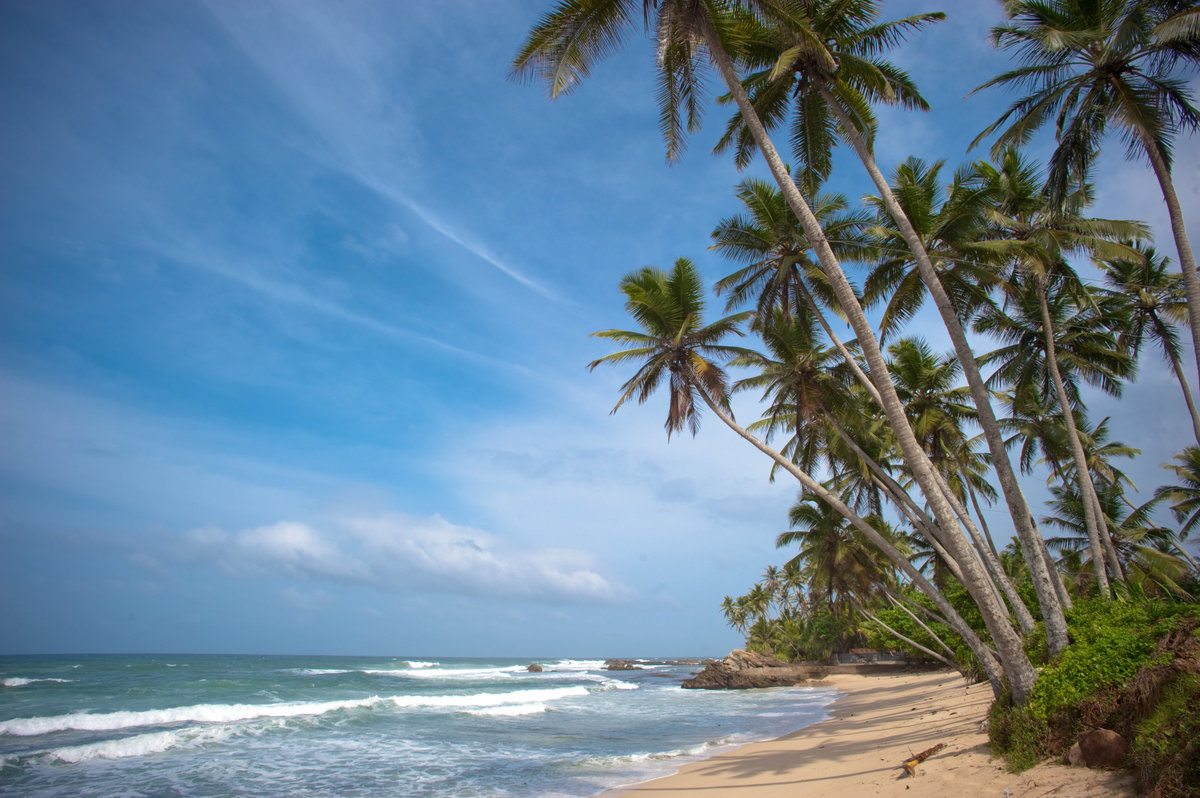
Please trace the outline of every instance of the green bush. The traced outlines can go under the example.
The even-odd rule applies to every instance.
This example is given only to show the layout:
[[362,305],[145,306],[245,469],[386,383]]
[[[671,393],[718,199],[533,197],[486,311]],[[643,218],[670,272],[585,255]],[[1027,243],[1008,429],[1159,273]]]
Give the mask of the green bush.
[[[1072,643],[1057,660],[1044,668],[1025,706],[1013,708],[1005,699],[996,702],[991,713],[990,735],[994,751],[1006,756],[1012,769],[1021,771],[1044,759],[1046,754],[1063,754],[1085,727],[1112,726],[1133,723],[1130,706],[1158,696],[1131,695],[1130,689],[1137,677],[1168,667],[1175,656],[1172,650],[1156,650],[1156,644],[1174,630],[1200,624],[1200,607],[1154,600],[1110,601],[1095,599],[1079,603],[1067,616]],[[1162,734],[1125,729],[1151,758]],[[1194,706],[1183,702],[1179,711],[1195,713]],[[1164,721],[1150,728],[1162,730]],[[1151,683],[1167,683],[1165,677]],[[1171,722],[1179,722],[1173,714]]]

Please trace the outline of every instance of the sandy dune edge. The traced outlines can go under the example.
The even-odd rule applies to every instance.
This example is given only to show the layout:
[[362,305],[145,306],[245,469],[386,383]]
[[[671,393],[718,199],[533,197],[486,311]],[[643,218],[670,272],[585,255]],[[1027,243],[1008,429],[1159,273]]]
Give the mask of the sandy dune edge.
[[[649,796],[656,798],[736,794],[739,798],[885,796],[1035,798],[1050,797],[1133,796],[1132,780],[1126,773],[1112,773],[1045,763],[1021,774],[1012,774],[989,755],[986,733],[980,730],[992,697],[988,684],[967,685],[956,673],[942,672],[878,676],[836,675],[825,681],[844,693],[833,706],[834,718],[772,741],[751,744],[684,767],[674,775],[606,795]],[[943,742],[946,747],[919,767],[916,779],[905,776],[899,766],[905,758]]]

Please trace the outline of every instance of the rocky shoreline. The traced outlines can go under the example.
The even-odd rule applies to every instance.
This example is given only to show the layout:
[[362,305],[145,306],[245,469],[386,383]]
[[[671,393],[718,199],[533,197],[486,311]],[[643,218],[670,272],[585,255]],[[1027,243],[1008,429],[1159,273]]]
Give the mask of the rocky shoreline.
[[767,655],[736,649],[720,661],[708,661],[703,670],[693,677],[682,682],[682,687],[686,689],[751,689],[769,687],[793,686],[824,677],[829,672],[827,667],[809,663],[785,663]]

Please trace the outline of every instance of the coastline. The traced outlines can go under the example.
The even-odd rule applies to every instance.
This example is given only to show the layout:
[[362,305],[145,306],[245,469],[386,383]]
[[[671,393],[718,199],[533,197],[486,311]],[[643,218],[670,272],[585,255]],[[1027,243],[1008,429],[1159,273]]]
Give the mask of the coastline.
[[[601,797],[682,798],[733,793],[750,798],[843,798],[847,795],[910,796],[915,785],[924,798],[957,798],[961,796],[1071,796],[1077,798],[1135,795],[1131,774],[1087,769],[1048,762],[1019,774],[1008,773],[1001,760],[990,757],[986,731],[980,730],[993,696],[988,683],[969,685],[952,670],[890,675],[833,675],[814,685],[830,685],[842,693],[832,705],[832,717],[774,740],[748,744],[684,766],[673,775],[604,792]],[[940,743],[946,746],[918,767],[916,778],[903,774],[901,762]]]

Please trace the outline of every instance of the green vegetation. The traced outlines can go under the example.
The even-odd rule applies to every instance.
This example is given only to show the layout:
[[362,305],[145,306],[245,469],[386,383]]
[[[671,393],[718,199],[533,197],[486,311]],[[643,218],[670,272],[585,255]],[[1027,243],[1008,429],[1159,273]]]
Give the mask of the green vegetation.
[[1047,754],[1064,755],[1080,732],[1088,728],[1112,728],[1130,741],[1130,758],[1144,790],[1159,789],[1161,795],[1192,795],[1200,772],[1200,751],[1196,738],[1200,725],[1200,609],[1194,605],[1142,600],[1106,601],[1095,599],[1080,603],[1069,617],[1073,643],[1057,661],[1047,664],[1025,706],[1015,707],[1003,698],[994,704],[990,716],[990,735],[994,751],[1005,755],[1013,769],[1021,770],[1043,761]]
[[[1140,769],[1185,777],[1195,758],[1195,718],[1194,646],[1198,565],[1182,543],[1197,525],[1200,448],[1188,447],[1169,468],[1178,479],[1138,506],[1118,462],[1140,451],[1109,436],[1108,421],[1088,418],[1088,388],[1118,397],[1148,351],[1158,351],[1170,366],[1200,445],[1200,416],[1183,362],[1188,330],[1200,366],[1200,283],[1171,176],[1172,142],[1200,126],[1185,76],[1200,67],[1200,14],[1185,0],[1009,0],[992,41],[1017,56],[1018,66],[981,87],[1008,86],[1025,93],[979,139],[996,134],[989,158],[964,162],[946,178],[944,163],[908,158],[886,176],[875,161],[876,107],[927,108],[914,79],[886,59],[891,47],[944,18],[940,12],[881,22],[879,0],[564,0],[537,22],[512,65],[514,77],[543,80],[554,97],[569,92],[643,23],[657,50],[661,125],[669,159],[677,158],[712,102],[704,96],[706,71],[715,70],[732,113],[717,148],[745,167],[760,155],[774,182],[748,178],[736,190],[737,213],[716,223],[710,247],[736,266],[714,285],[729,315],[708,324],[703,283],[695,263],[681,257],[668,272],[647,266],[619,283],[634,327],[595,333],[627,347],[591,363],[634,367],[613,410],[667,388],[667,435],[696,427],[705,409],[797,482],[800,494],[776,543],[788,556],[740,597],[724,597],[722,612],[753,649],[792,659],[820,659],[856,646],[897,649],[989,679],[997,696],[992,737],[1018,768],[1062,748],[1080,728],[1103,721],[1125,725]],[[1091,216],[1094,158],[1113,130],[1152,166],[1170,216],[1178,267],[1153,249],[1145,223]],[[858,207],[826,189],[836,145],[854,152],[877,192]],[[927,301],[944,326],[953,350],[942,354],[904,330]],[[1053,127],[1055,150],[1044,169],[1019,151],[1042,127]],[[1018,475],[1046,477],[1054,497],[1040,514],[1027,503]],[[761,416],[744,427],[734,416],[730,397],[744,390],[759,395]],[[785,126],[795,170],[786,165],[771,136]],[[1000,501],[1008,514],[999,530],[984,508]],[[845,264],[868,276],[860,288],[849,279]]]

